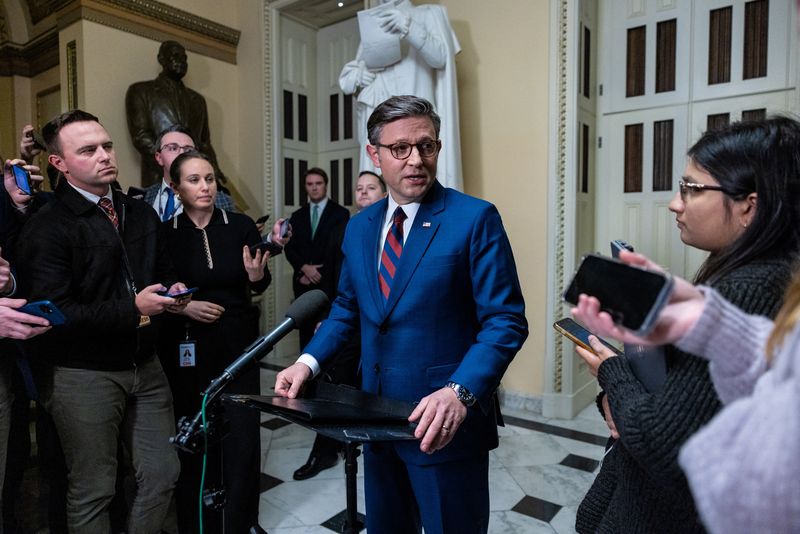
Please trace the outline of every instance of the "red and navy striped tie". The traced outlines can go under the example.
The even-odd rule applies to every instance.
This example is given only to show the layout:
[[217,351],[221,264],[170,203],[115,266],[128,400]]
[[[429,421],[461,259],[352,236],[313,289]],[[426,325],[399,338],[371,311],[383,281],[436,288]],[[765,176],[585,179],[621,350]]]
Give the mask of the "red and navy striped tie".
[[389,295],[393,279],[402,254],[403,244],[403,223],[407,217],[402,208],[398,206],[393,216],[393,222],[385,241],[381,256],[379,271],[379,281],[381,292],[385,300],[388,300]]

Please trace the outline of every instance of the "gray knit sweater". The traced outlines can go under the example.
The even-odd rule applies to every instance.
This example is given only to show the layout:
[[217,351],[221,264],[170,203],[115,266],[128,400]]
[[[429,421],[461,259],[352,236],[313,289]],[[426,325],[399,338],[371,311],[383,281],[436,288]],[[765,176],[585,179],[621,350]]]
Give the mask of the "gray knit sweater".
[[[607,359],[598,369],[598,379],[608,398],[614,420],[621,437],[606,456],[596,480],[579,507],[576,520],[577,532],[624,532],[628,533],[673,532],[691,533],[704,531],[684,475],[678,463],[678,454],[682,445],[720,410],[721,404],[709,375],[709,365],[706,360],[673,347],[666,347],[668,374],[661,390],[651,393],[638,381],[626,359],[622,357]],[[780,306],[784,290],[791,277],[791,263],[787,260],[754,262],[735,270],[716,282],[713,286],[735,304],[751,313],[774,316]]]
[[706,426],[692,437],[681,450],[679,461],[686,474],[701,517],[708,530],[715,533],[787,533],[800,531],[800,326],[796,326],[784,341],[768,369],[764,353],[765,344],[773,325],[767,318],[748,315],[726,301],[714,290],[705,288],[707,299],[702,317],[678,344],[679,348],[709,358],[711,377],[725,408]]

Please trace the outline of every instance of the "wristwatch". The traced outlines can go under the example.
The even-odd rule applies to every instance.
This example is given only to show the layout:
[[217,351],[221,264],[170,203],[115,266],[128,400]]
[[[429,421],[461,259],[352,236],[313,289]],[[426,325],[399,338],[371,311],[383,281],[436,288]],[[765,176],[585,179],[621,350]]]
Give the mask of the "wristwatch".
[[446,386],[454,390],[456,394],[459,401],[463,403],[466,407],[470,407],[475,404],[476,400],[475,396],[465,387],[461,385],[451,381],[447,382]]

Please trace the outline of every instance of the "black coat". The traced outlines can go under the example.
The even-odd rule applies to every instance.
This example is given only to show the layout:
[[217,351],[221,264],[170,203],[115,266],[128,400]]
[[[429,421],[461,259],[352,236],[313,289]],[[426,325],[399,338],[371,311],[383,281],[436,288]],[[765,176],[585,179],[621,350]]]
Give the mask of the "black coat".
[[113,200],[120,222],[119,234],[100,208],[88,201],[64,180],[56,189],[54,200],[40,210],[24,227],[19,237],[17,271],[22,295],[31,300],[51,300],[66,315],[66,323],[31,341],[32,350],[59,366],[99,370],[120,370],[132,368],[136,362],[148,359],[153,356],[159,317],[154,317],[151,325],[139,328],[139,317],[132,285],[139,289],[159,282],[168,288],[175,281],[173,271],[158,237],[159,221],[153,209],[142,201],[132,199],[117,191],[113,191]]
[[[293,284],[294,294],[298,296],[312,289],[322,289],[332,301],[335,296],[338,281],[336,264],[341,243],[342,227],[346,225],[350,217],[349,210],[329,199],[320,217],[315,235],[311,238],[310,209],[310,203],[304,206],[294,212],[289,220],[292,227],[292,237],[285,249],[285,256],[294,269]],[[305,264],[322,264],[320,271],[322,278],[319,284],[307,286],[300,284],[299,280],[303,274],[300,268]]]

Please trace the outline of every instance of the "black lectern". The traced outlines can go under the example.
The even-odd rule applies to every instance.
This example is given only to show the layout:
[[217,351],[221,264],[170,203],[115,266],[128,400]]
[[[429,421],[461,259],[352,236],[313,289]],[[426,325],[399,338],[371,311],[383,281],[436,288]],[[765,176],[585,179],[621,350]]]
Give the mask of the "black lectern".
[[315,381],[308,385],[301,398],[293,399],[270,395],[223,395],[223,401],[240,404],[273,414],[345,444],[346,500],[346,520],[341,532],[348,534],[357,534],[364,526],[358,519],[357,508],[357,467],[358,445],[367,442],[414,440],[414,425],[409,424],[407,419],[416,405],[410,402],[387,399],[345,386]]

